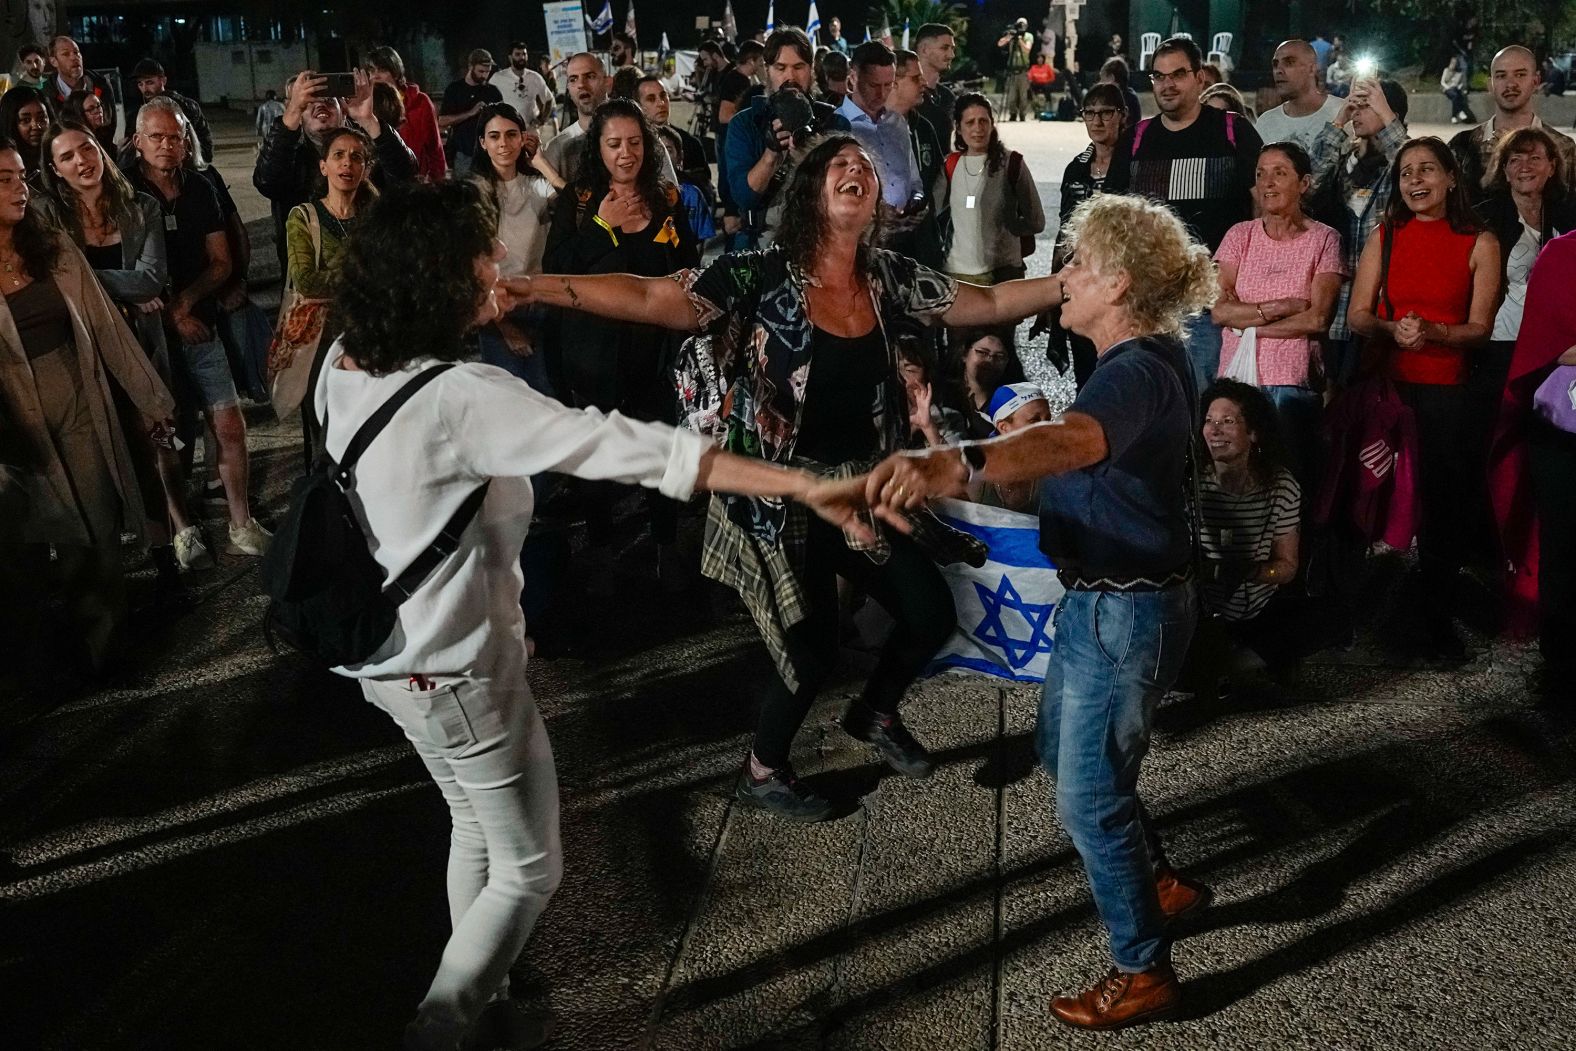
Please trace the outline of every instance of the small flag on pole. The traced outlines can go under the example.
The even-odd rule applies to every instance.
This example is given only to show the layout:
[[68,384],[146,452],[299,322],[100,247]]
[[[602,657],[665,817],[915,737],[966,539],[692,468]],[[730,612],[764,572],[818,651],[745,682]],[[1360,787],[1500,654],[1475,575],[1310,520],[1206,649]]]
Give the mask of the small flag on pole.
[[775,30],[774,0],[769,0],[769,4],[765,27],[767,32],[769,33]]
[[870,42],[872,38],[871,32],[867,24],[865,28],[864,42]]
[[729,41],[736,41],[738,34],[737,24],[731,0],[727,0],[724,12],[722,30],[724,37]]
[[807,33],[813,46],[818,43],[818,38],[821,27],[821,22],[815,0],[811,0],[807,17]]
[[638,41],[638,35],[636,23],[636,17],[633,4],[633,0],[629,0],[624,27],[624,32],[633,40]]
[[910,32],[910,19],[905,16],[902,40],[902,48],[906,50],[909,48]]
[[611,29],[614,19],[611,8],[611,0],[604,0],[604,4],[595,18],[586,20],[595,35],[604,35]]
[[659,57],[666,57],[671,51],[667,33],[663,31],[659,46]]

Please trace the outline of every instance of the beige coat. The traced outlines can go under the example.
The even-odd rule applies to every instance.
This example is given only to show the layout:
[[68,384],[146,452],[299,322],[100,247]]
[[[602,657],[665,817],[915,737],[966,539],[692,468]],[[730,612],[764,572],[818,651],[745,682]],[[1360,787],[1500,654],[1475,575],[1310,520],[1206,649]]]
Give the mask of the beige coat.
[[[81,253],[68,238],[60,236],[61,251],[53,275],[70,313],[82,388],[89,393],[94,430],[120,499],[123,529],[141,534],[144,510],[134,469],[115,409],[110,386],[111,377],[149,424],[171,417],[175,403],[133,333],[109,299]],[[0,296],[0,395],[6,420],[15,428],[28,455],[33,486],[54,498],[33,501],[32,519],[24,524],[23,534],[30,539],[47,538],[65,543],[89,544],[88,529],[74,509],[77,505],[67,474],[44,428],[44,414],[21,339],[5,300]]]

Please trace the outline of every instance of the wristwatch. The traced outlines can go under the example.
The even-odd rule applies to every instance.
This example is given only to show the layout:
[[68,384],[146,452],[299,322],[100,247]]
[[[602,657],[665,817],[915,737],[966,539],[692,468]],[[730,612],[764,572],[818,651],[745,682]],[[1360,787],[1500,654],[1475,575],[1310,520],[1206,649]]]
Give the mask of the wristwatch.
[[986,456],[982,446],[974,443],[966,443],[959,446],[960,456],[968,472],[968,481],[972,483],[986,466]]

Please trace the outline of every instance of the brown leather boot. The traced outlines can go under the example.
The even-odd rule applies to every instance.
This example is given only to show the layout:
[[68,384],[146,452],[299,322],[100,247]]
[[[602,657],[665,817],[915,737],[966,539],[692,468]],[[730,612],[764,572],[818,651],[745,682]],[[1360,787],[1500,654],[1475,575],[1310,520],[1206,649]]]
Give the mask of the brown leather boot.
[[1180,984],[1170,963],[1161,963],[1142,973],[1129,974],[1113,967],[1094,985],[1075,996],[1056,997],[1051,1001],[1050,1010],[1060,1021],[1073,1027],[1092,1030],[1111,1030],[1162,1019],[1174,1014],[1181,1002]]
[[1182,876],[1168,864],[1155,867],[1156,888],[1162,911],[1167,922],[1173,922],[1206,906],[1213,899],[1213,891],[1205,885]]

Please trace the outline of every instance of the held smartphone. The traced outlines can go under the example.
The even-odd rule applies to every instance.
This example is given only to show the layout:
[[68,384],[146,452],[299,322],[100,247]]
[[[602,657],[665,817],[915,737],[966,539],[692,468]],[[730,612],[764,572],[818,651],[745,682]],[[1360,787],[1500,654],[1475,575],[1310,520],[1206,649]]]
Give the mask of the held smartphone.
[[321,94],[328,97],[349,98],[354,97],[356,91],[354,73],[350,72],[322,74],[327,81],[321,90]]

